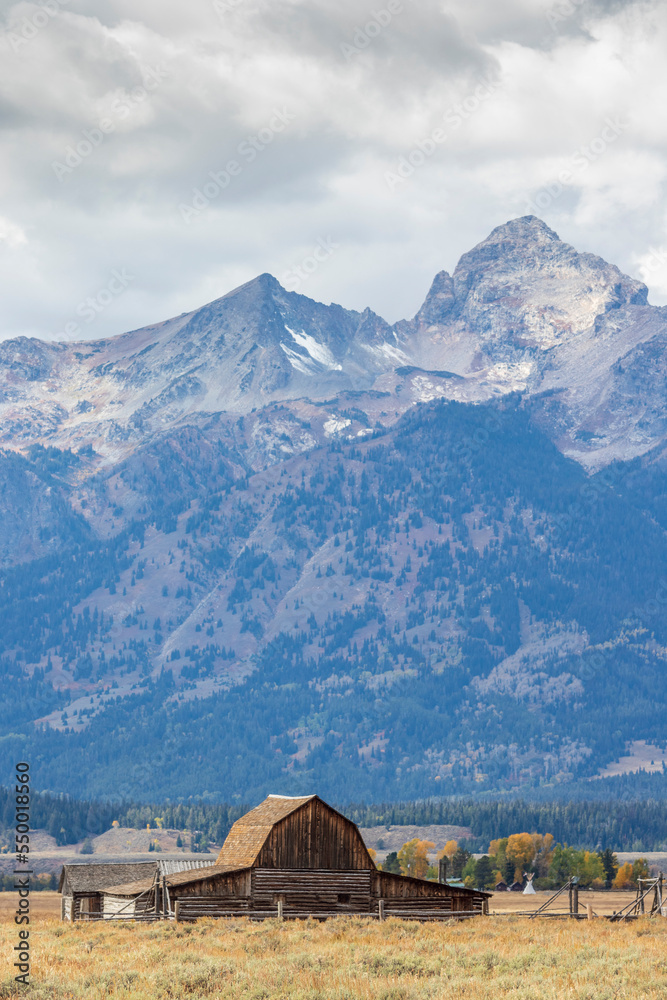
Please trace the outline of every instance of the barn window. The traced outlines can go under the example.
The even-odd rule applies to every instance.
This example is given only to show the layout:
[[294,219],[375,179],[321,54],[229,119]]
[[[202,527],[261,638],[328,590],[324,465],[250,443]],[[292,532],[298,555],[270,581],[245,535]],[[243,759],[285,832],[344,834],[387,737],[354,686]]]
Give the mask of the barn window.
[[350,893],[338,893],[338,903],[343,904],[349,904],[350,900]]

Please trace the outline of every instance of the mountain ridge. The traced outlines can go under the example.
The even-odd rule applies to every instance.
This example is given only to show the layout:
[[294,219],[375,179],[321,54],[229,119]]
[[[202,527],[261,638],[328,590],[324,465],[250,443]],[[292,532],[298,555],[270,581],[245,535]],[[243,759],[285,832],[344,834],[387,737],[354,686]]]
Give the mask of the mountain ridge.
[[335,797],[345,788],[394,798],[552,787],[589,780],[637,739],[663,740],[667,626],[659,572],[667,556],[665,312],[646,304],[645,287],[598,258],[578,253],[532,216],[498,228],[449,275],[440,271],[415,317],[391,327],[375,314],[314,303],[264,274],[201,309],[106,341],[59,346],[19,340],[0,344],[0,674],[3,678],[0,736],[11,753],[29,752],[50,785],[78,793],[71,760],[87,764],[86,788],[133,795],[146,776],[164,796],[167,772],[184,795],[198,769],[210,794],[262,793],[277,781],[297,792],[315,782]]
[[[474,403],[517,391],[533,396],[547,392],[560,394],[560,413],[553,431],[560,449],[591,469],[642,454],[663,441],[667,429],[653,411],[665,374],[661,352],[667,336],[667,311],[647,304],[647,288],[595,255],[578,253],[536,217],[528,216],[497,227],[486,240],[461,257],[453,275],[440,271],[413,319],[390,325],[370,310],[359,313],[335,304],[325,305],[283,288],[273,276],[264,273],[201,308],[115,338],[70,344],[21,339],[0,343],[0,446],[22,449],[37,444],[75,450],[91,445],[107,464],[119,461],[152,435],[216,412],[247,414],[279,402],[299,409],[299,400],[324,402],[346,392],[387,393],[392,400],[383,413],[366,400],[356,405],[373,421],[387,426],[413,404],[440,398]],[[635,373],[651,343],[650,379],[638,388]],[[334,406],[333,423],[341,422]]]

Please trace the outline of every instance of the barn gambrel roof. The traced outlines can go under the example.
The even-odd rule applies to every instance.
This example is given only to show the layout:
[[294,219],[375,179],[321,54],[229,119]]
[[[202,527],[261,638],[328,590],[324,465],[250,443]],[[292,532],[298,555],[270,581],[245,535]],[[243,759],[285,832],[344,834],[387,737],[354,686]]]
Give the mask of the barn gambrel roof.
[[222,865],[234,869],[252,867],[274,826],[307,803],[319,797],[315,795],[293,797],[269,795],[265,800],[234,823],[225,841],[216,861],[216,866]]

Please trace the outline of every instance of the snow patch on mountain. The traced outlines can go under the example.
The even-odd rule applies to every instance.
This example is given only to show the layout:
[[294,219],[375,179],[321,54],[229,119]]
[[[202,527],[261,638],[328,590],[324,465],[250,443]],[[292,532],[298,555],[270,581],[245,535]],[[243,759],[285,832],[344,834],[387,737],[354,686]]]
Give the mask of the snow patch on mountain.
[[363,345],[365,349],[372,353],[377,357],[387,360],[395,362],[401,365],[410,364],[411,360],[410,356],[400,349],[387,343],[375,345],[369,344]]
[[339,417],[333,414],[331,418],[324,423],[324,431],[327,436],[332,436],[339,433],[343,430],[351,425],[351,420],[346,418]]
[[286,355],[290,363],[295,370],[307,375],[311,375],[315,373],[312,358],[306,358],[302,355],[288,347],[281,341],[280,346]]
[[486,381],[502,384],[504,392],[523,391],[528,387],[528,381],[535,367],[533,363],[529,361],[515,363],[499,363],[485,370],[483,374]]
[[302,331],[298,332],[285,325],[285,329],[290,333],[296,343],[307,351],[312,359],[327,368],[340,371],[342,370],[342,365],[338,364],[330,350],[324,345],[319,343],[316,339]]

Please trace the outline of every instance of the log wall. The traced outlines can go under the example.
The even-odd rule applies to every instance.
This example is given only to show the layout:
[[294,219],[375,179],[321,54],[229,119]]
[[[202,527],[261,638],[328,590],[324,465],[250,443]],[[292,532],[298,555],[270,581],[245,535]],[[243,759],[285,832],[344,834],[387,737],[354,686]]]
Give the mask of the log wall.
[[272,870],[255,869],[252,873],[252,908],[258,910],[274,908],[278,901],[283,901],[284,915],[295,914],[302,915],[328,913],[332,915],[344,913],[369,913],[371,909],[371,871],[340,871],[322,870],[318,871]]
[[251,873],[249,869],[243,871],[217,875],[212,878],[206,878],[181,885],[168,885],[169,893],[172,901],[176,898],[184,899],[191,896],[200,898],[213,897],[224,897],[228,896],[235,899],[249,898],[251,894]]
[[373,893],[375,897],[384,899],[386,911],[413,906],[421,902],[426,906],[441,907],[452,912],[482,912],[484,901],[486,897],[484,893],[414,878],[377,871],[373,875]]
[[[204,883],[174,887],[171,891],[172,902],[179,900],[179,919],[188,920],[206,916],[219,917],[246,916],[258,919],[276,916],[280,902],[284,918],[304,918],[310,915],[319,919],[346,914],[379,916],[381,898],[384,903],[384,915],[422,920],[443,919],[482,915],[485,895],[454,887],[370,871],[306,870],[284,869],[254,869],[234,876],[219,876]],[[233,891],[234,877],[238,880],[237,888],[245,891]]]

